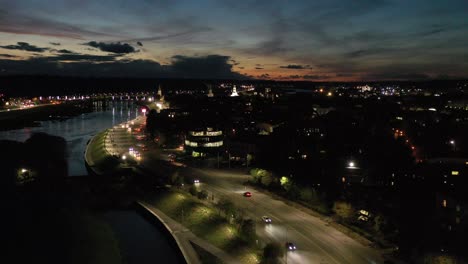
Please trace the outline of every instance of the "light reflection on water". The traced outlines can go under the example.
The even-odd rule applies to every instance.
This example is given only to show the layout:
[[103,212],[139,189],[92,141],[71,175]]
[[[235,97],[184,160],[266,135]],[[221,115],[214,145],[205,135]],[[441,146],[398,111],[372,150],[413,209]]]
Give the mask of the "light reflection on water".
[[86,175],[87,173],[84,163],[84,152],[88,141],[92,136],[101,131],[128,120],[133,119],[139,114],[137,105],[132,102],[122,101],[118,102],[111,102],[105,109],[100,102],[94,102],[95,112],[83,114],[63,121],[47,121],[41,122],[42,127],[32,127],[15,130],[5,131],[0,131],[0,139],[14,140],[23,142],[27,139],[34,133],[41,132],[62,137],[67,141],[69,173],[69,176]]

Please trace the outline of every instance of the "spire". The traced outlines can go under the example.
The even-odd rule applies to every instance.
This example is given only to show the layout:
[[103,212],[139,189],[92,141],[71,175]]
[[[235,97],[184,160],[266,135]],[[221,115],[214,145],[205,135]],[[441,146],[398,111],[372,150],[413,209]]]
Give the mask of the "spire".
[[158,91],[157,93],[159,101],[164,101],[164,95],[162,93],[162,88],[160,83],[158,87]]
[[209,90],[208,88],[208,92],[207,96],[210,97],[214,97],[214,95],[212,90],[212,86],[210,85],[208,86]]
[[159,96],[160,97],[164,96],[162,94],[161,84],[159,84],[158,88],[158,92],[157,93]]
[[236,89],[236,87],[234,84],[232,92],[231,97],[234,97],[239,96]]

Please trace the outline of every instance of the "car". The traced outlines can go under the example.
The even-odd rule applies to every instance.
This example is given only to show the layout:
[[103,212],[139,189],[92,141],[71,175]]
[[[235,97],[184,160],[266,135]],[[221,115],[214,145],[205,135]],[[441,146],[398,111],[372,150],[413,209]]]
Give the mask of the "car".
[[262,216],[262,218],[263,222],[267,223],[271,223],[272,221],[272,219],[267,216]]
[[198,179],[194,179],[194,181],[192,182],[196,183],[200,183],[200,180]]
[[251,197],[252,196],[251,192],[245,192],[242,194],[246,197]]
[[287,250],[290,251],[295,251],[296,249],[296,245],[294,243],[290,242],[286,242],[285,245]]

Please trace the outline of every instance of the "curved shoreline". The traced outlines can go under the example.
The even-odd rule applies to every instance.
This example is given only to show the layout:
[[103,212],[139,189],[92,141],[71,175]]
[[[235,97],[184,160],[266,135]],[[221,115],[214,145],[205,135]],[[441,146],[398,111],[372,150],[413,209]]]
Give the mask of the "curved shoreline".
[[[167,235],[169,243],[174,246],[179,253],[179,257],[182,263],[193,264],[197,264],[201,263],[199,260],[197,255],[193,248],[190,253],[190,248],[184,246],[181,240],[176,236],[174,231],[170,227],[163,219],[152,210],[145,205],[141,202],[137,201],[136,203],[138,211],[142,211],[143,216],[149,217],[150,223],[158,226],[162,227],[163,232]],[[103,133],[107,133],[107,129],[96,134],[88,141],[84,154],[85,165],[89,173],[96,176],[105,175],[104,169],[99,167],[92,159],[89,152],[92,145],[99,143],[95,141],[97,136],[99,136]],[[105,148],[105,145],[101,146],[106,153],[110,157],[112,157]],[[108,135],[104,135],[105,138]]]

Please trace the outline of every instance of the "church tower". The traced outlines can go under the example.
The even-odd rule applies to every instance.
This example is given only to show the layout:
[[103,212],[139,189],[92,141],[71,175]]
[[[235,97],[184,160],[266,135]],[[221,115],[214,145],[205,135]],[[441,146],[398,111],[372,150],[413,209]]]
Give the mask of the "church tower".
[[231,95],[229,96],[234,97],[239,96],[236,89],[236,87],[234,84]]

